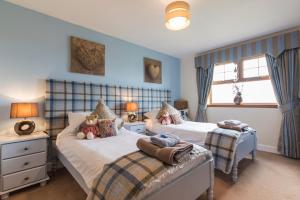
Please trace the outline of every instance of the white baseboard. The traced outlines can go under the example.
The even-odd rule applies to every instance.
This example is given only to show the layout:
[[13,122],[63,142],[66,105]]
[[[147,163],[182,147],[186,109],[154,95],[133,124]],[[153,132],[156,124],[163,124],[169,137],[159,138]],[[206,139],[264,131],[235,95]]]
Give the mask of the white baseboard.
[[278,149],[277,151],[277,147],[267,145],[259,144],[257,146],[257,150],[271,153],[279,154]]

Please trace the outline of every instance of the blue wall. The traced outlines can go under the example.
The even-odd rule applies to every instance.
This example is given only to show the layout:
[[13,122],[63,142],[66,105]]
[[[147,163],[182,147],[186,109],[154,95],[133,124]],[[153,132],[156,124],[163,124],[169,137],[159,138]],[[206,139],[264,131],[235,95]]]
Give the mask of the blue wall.
[[[100,83],[105,83],[115,85],[135,86],[149,88],[163,88],[171,90],[173,99],[180,98],[180,63],[179,59],[118,39],[75,25],[2,1],[0,3],[0,109],[0,127],[9,117],[9,106],[12,101],[29,101],[40,100],[44,97],[45,87],[44,80],[49,78]],[[70,60],[70,36],[75,36],[104,44],[106,49],[105,56],[105,76],[98,76],[78,74],[69,72]],[[143,69],[143,57],[150,57],[162,61],[163,75],[162,84],[153,84],[144,82]]]

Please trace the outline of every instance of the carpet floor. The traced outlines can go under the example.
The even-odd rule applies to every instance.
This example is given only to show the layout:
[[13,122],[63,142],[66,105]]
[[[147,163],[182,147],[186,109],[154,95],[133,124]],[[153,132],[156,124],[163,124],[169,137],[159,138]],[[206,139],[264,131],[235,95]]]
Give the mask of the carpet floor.
[[[300,200],[300,160],[289,159],[278,155],[262,152],[258,152],[256,161],[252,161],[249,159],[244,159],[239,166],[239,179],[236,184],[232,184],[230,177],[219,172],[216,172],[214,193],[215,191],[215,200]],[[45,187],[34,186],[12,193],[11,192],[10,200],[84,200],[87,196],[72,177],[64,168],[56,172],[55,175],[51,175],[51,179]],[[205,196],[204,195],[197,200],[204,200]]]

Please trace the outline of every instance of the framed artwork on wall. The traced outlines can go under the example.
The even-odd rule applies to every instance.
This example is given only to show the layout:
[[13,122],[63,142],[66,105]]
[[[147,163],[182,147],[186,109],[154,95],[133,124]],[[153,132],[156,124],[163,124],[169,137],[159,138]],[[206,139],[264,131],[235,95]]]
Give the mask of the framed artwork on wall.
[[105,75],[105,45],[86,40],[72,36],[71,37],[71,66],[70,68],[71,72],[86,74],[95,75]]
[[148,58],[144,58],[144,80],[145,82],[161,84],[162,82],[162,66],[161,61],[156,60]]

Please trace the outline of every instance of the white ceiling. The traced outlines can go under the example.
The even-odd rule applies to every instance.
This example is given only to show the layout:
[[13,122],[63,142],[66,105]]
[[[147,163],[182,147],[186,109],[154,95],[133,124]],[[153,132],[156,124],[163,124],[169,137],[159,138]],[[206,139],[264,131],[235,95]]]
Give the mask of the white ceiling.
[[177,32],[167,30],[164,25],[164,10],[166,5],[173,0],[8,0],[9,2],[58,18],[88,28],[134,43],[155,50],[180,58],[190,54],[194,54],[240,41],[282,30],[300,25],[300,0],[189,0],[191,7],[192,18],[190,27],[185,30]]

